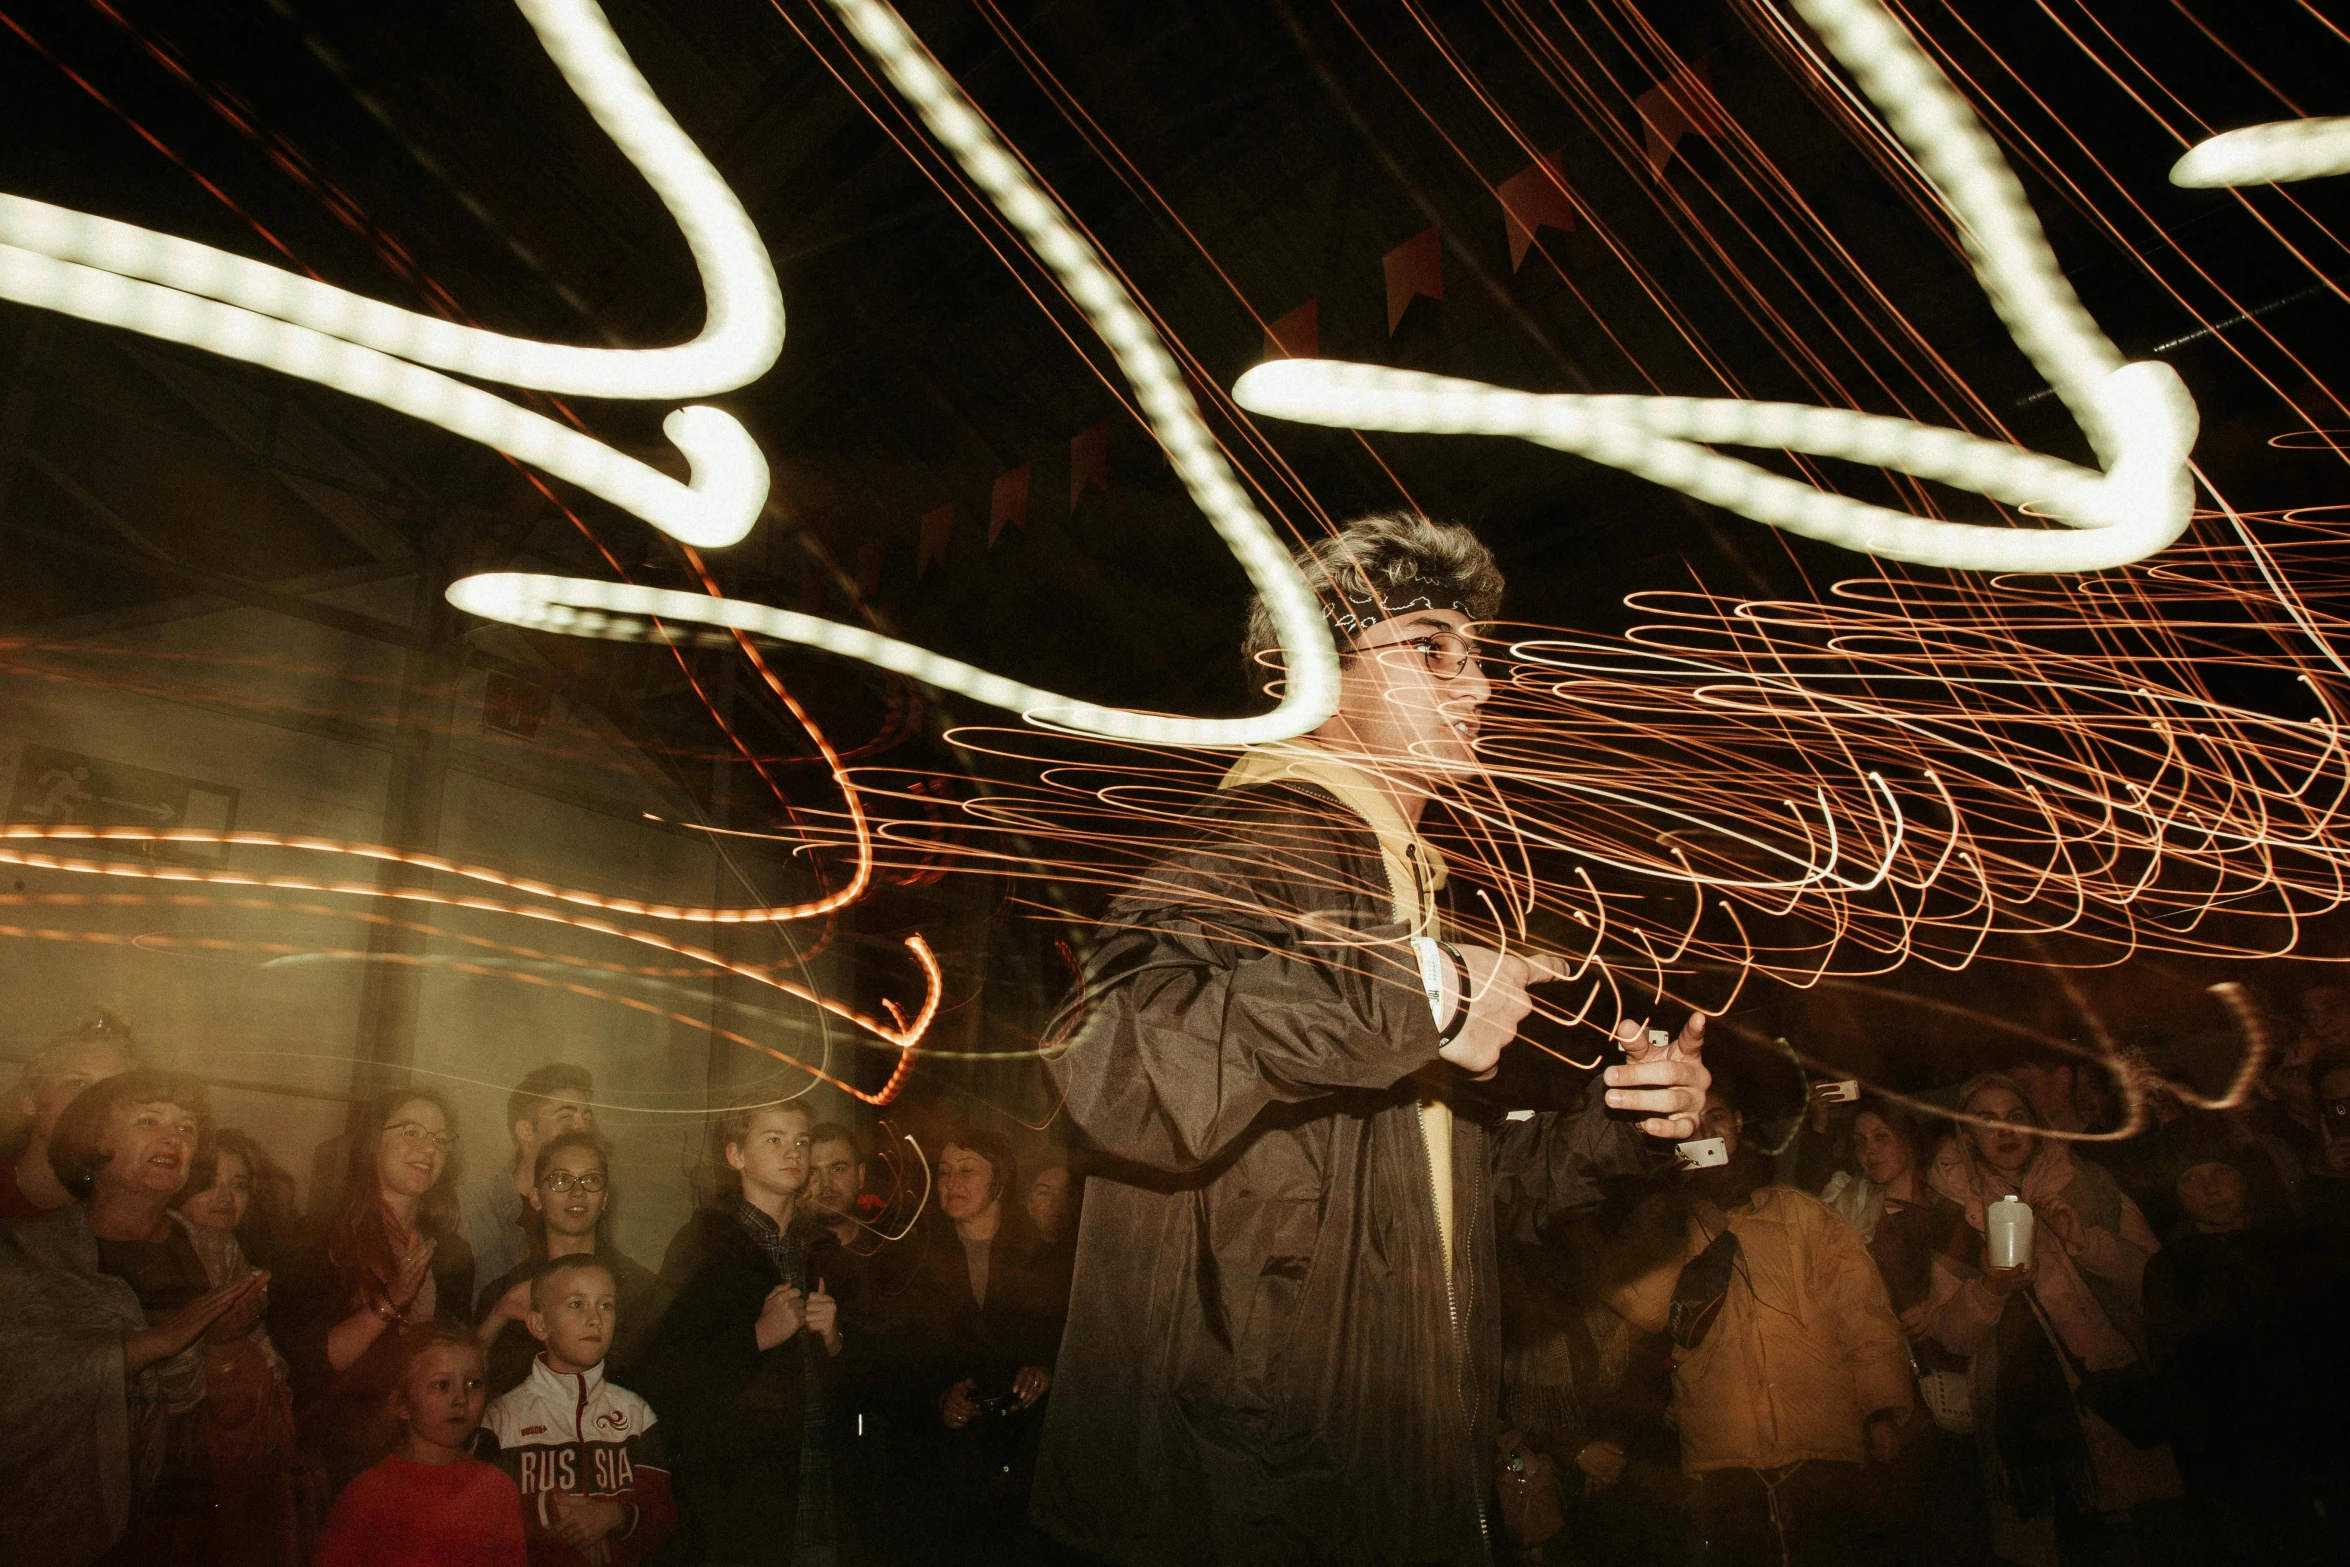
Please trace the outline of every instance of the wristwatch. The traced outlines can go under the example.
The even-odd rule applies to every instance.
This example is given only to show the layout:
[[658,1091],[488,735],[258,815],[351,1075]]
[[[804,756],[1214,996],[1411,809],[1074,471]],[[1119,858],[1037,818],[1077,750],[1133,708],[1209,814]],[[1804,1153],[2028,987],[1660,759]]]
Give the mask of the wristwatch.
[[1464,1030],[1471,1014],[1471,1003],[1465,959],[1458,948],[1448,943],[1439,943],[1452,963],[1458,984],[1459,996],[1452,1022],[1440,1030],[1438,1040],[1440,1049],[1453,1043]]
[[1411,940],[1417,959],[1424,992],[1434,1021],[1442,1019],[1445,966],[1450,965],[1457,1001],[1451,1023],[1440,1028],[1438,1039],[1440,1048],[1453,1042],[1464,1028],[1470,1012],[1467,971],[1464,958],[1456,947],[1428,936],[1414,936]]

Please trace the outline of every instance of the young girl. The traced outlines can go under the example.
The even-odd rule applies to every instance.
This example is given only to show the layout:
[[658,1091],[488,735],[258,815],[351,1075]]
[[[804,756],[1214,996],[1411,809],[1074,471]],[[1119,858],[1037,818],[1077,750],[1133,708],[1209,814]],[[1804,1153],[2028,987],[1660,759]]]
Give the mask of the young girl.
[[504,1472],[469,1455],[487,1403],[485,1363],[473,1334],[452,1324],[433,1322],[404,1336],[394,1409],[404,1434],[392,1454],[362,1473],[338,1497],[321,1539],[313,1567],[528,1567],[519,1493]]

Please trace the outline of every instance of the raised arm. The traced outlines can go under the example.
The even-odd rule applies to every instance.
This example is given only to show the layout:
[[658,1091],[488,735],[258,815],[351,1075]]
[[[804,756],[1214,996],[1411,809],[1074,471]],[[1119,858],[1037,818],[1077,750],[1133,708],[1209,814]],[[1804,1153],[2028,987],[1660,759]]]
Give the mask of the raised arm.
[[1662,1145],[1607,1113],[1605,1084],[1596,1072],[1585,1087],[1582,1107],[1500,1122],[1489,1138],[1497,1226],[1522,1243],[1539,1244],[1546,1225],[1553,1219],[1598,1206],[1612,1178],[1645,1176],[1660,1162]]

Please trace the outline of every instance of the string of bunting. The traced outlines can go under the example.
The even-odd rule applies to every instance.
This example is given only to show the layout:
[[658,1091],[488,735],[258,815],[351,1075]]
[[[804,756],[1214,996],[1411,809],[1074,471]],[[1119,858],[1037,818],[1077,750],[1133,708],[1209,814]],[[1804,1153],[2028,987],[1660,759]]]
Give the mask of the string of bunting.
[[[1728,119],[1713,91],[1709,67],[1702,59],[1655,83],[1633,101],[1649,173],[1663,178],[1686,136],[1717,137]],[[1493,187],[1504,222],[1512,273],[1522,270],[1541,230],[1574,231],[1579,225],[1578,204],[1564,173],[1563,149],[1543,155]],[[1444,300],[1443,230],[1434,224],[1383,254],[1382,263],[1389,335],[1397,333],[1416,299]],[[990,493],[985,544],[991,552],[1008,526],[1026,532],[1033,490],[1033,463],[1025,461],[996,475]],[[1076,432],[1069,446],[1069,514],[1074,519],[1088,489],[1110,492],[1107,421]],[[1309,299],[1264,326],[1262,359],[1313,359],[1321,357],[1318,299]],[[916,564],[918,582],[934,564],[943,569],[959,512],[951,501],[921,517]],[[878,562],[870,566],[878,586]]]

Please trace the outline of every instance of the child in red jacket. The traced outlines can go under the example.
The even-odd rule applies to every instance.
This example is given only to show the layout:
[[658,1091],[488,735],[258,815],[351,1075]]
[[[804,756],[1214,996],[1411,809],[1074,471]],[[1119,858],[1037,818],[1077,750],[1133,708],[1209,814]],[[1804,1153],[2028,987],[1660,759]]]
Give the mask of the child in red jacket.
[[392,1454],[358,1475],[336,1500],[321,1536],[312,1567],[526,1567],[527,1558],[517,1490],[505,1473],[468,1455],[485,1413],[486,1370],[482,1349],[471,1333],[452,1324],[434,1322],[404,1338],[397,1409],[406,1434]]
[[642,1398],[605,1380],[602,1366],[618,1329],[615,1281],[609,1269],[590,1255],[572,1255],[551,1260],[533,1279],[527,1327],[545,1347],[522,1384],[496,1399],[488,1409],[481,1451],[519,1486],[531,1567],[631,1567],[657,1550],[676,1523],[663,1444],[652,1409]]

